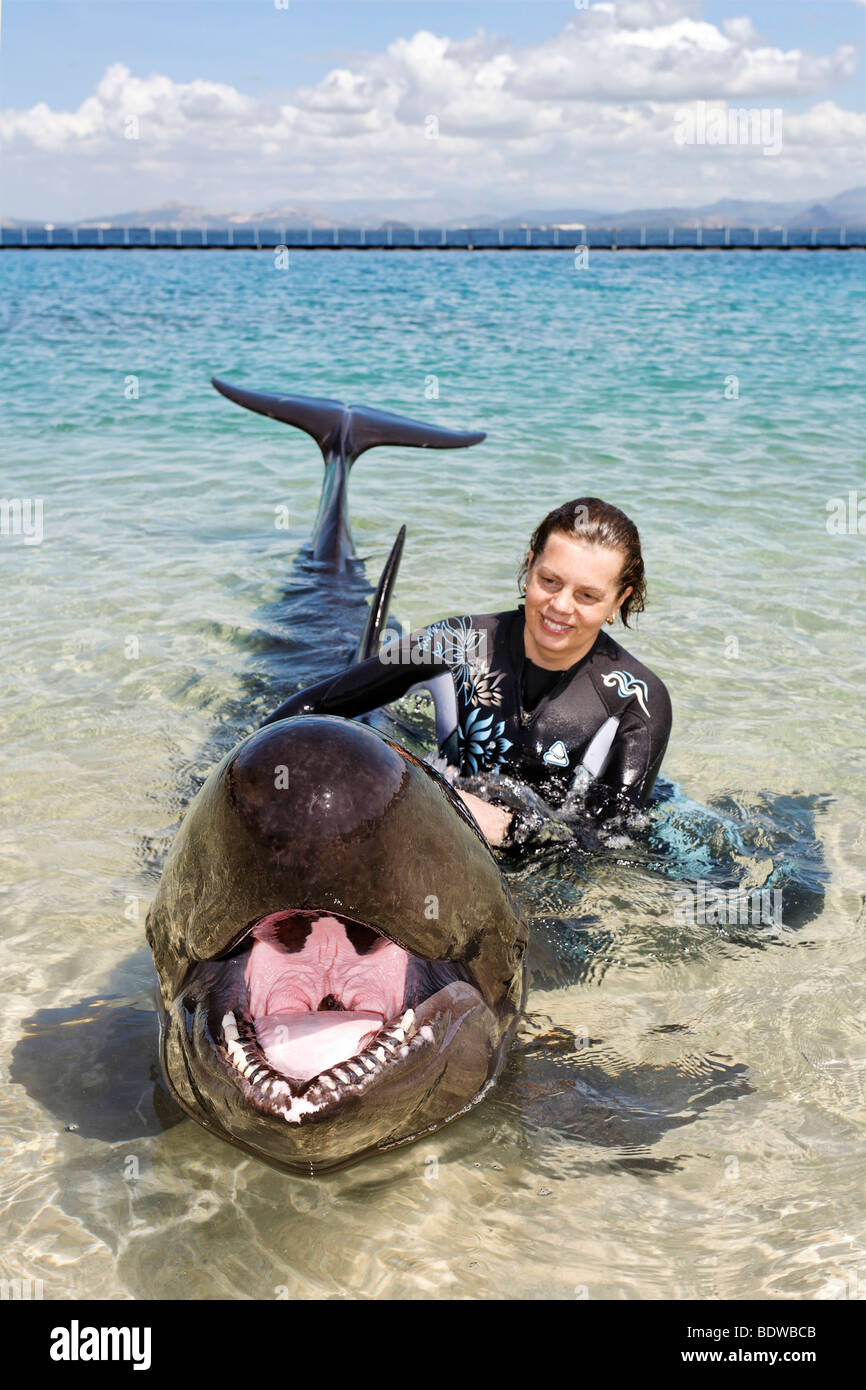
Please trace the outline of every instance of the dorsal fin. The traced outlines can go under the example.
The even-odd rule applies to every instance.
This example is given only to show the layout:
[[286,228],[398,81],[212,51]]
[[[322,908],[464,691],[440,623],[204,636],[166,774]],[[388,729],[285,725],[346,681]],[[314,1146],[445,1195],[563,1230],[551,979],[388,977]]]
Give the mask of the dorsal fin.
[[366,625],[357,653],[356,662],[361,662],[376,654],[379,648],[379,640],[387,619],[393,589],[398,571],[406,534],[406,527],[404,524],[400,529],[382,572],[375,592],[372,599]]
[[319,445],[326,462],[338,456],[350,464],[366,450],[381,445],[442,449],[467,447],[482,441],[487,436],[481,431],[455,431],[366,406],[349,406],[333,399],[257,392],[233,385],[215,376],[211,382],[217,390],[229,399],[247,408],[301,429],[313,437]]

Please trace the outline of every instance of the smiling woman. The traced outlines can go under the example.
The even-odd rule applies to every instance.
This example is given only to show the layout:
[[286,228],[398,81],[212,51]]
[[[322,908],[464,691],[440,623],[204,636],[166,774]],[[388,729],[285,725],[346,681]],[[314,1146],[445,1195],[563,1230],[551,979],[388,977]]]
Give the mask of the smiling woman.
[[[667,746],[672,709],[665,685],[602,629],[643,609],[646,590],[638,529],[619,509],[596,498],[580,498],[560,506],[546,516],[533,535],[523,568],[525,604],[501,613],[455,617],[433,623],[337,677],[298,693],[271,715],[272,721],[303,713],[329,713],[353,718],[426,684],[435,686],[440,753],[465,776],[510,774],[556,806],[573,806],[578,789],[581,812],[596,821],[631,812],[648,801]],[[491,844],[503,844],[522,837],[520,814],[496,804],[495,787],[491,803],[465,791],[461,793]]]
[[[527,630],[534,650],[527,653],[542,666],[559,665],[567,652],[576,660],[588,649],[605,616],[612,626],[618,612],[627,627],[629,614],[644,611],[646,587],[638,528],[617,508],[596,498],[581,498],[552,510],[535,531],[521,573],[525,594],[531,576],[534,588],[526,603]],[[553,645],[549,639],[563,634],[567,640]]]

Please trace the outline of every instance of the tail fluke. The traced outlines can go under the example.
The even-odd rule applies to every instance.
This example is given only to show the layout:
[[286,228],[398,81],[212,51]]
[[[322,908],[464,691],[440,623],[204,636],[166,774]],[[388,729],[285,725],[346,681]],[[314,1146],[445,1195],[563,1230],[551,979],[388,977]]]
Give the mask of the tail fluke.
[[211,381],[217,390],[229,399],[247,408],[305,431],[318,443],[326,465],[317,519],[312,540],[314,559],[344,569],[355,555],[347,516],[346,495],[348,475],[354,460],[370,448],[383,445],[441,449],[467,447],[484,440],[486,433],[450,430],[363,406],[351,407],[332,399],[255,392],[214,377]]
[[441,449],[468,447],[481,442],[487,435],[482,431],[457,431],[416,421],[395,414],[366,407],[346,407],[346,457],[353,460],[369,449],[379,445]]
[[212,377],[212,385],[228,399],[251,410],[303,430],[316,440],[326,460],[334,453],[339,444],[342,421],[345,409],[341,402],[322,398],[268,394],[233,385],[217,377]]
[[372,599],[365,629],[358,648],[356,662],[361,662],[376,654],[379,648],[379,639],[387,621],[392,592],[398,571],[406,534],[406,525],[400,528]]
[[247,408],[305,431],[318,442],[326,463],[339,458],[349,464],[370,448],[382,445],[440,449],[468,447],[482,441],[486,436],[484,431],[456,431],[364,406],[348,406],[336,400],[259,392],[236,386],[214,376],[212,383],[217,390],[229,399]]

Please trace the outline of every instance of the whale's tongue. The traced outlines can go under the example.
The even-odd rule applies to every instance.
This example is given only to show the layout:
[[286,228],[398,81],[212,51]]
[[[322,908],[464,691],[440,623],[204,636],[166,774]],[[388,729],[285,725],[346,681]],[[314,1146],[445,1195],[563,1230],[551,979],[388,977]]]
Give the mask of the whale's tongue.
[[400,1012],[404,999],[408,956],[400,947],[360,924],[345,924],[330,915],[315,916],[309,913],[281,913],[265,918],[253,931],[254,942],[246,969],[249,1007],[259,1043],[271,1066],[285,1075],[306,1080],[360,1052],[385,1023]]
[[383,1025],[384,1020],[380,1014],[364,1011],[303,1013],[281,1012],[255,1019],[255,1027],[259,1043],[272,1068],[294,1078],[310,1080],[321,1072],[361,1052]]

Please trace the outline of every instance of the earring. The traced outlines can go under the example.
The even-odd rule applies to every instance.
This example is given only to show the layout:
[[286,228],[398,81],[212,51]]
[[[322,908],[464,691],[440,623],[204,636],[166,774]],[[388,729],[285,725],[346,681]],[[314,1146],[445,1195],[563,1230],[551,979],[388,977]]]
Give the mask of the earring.
[[610,625],[614,625],[616,617],[616,613],[612,614],[614,615],[608,617],[606,621]]

